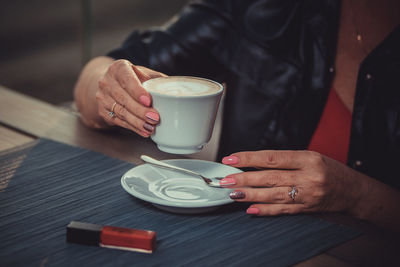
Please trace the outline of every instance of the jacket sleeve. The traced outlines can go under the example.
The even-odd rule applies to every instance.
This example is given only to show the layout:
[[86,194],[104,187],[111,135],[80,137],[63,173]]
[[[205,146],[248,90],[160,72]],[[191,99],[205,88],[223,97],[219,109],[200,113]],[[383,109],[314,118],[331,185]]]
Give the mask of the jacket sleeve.
[[180,14],[176,16],[168,23],[162,27],[141,31],[134,31],[125,41],[122,46],[108,53],[108,56],[118,59],[126,59],[137,65],[141,65],[171,75],[185,75],[200,76],[221,81],[226,71],[221,63],[213,55],[216,51],[210,52],[217,47],[217,45],[221,37],[227,29],[231,27],[227,13],[224,9],[223,1],[217,4],[218,1],[200,2],[193,2],[185,7]]

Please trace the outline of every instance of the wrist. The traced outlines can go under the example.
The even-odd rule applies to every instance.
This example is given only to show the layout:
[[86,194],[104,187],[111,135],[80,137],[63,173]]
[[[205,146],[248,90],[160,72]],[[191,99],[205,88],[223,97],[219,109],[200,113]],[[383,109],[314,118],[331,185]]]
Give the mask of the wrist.
[[373,208],[372,207],[369,202],[369,198],[373,188],[372,184],[372,179],[361,174],[361,173],[357,173],[359,174],[354,176],[355,180],[353,188],[350,193],[353,194],[353,201],[349,202],[351,203],[348,212],[352,216],[360,219],[364,219],[367,215],[369,208]]
[[358,219],[368,221],[385,228],[392,229],[398,232],[400,223],[400,192],[392,187],[366,175],[349,168],[338,177],[345,177],[346,181],[341,189],[343,193],[343,198],[342,199],[345,203],[342,210],[351,216]]

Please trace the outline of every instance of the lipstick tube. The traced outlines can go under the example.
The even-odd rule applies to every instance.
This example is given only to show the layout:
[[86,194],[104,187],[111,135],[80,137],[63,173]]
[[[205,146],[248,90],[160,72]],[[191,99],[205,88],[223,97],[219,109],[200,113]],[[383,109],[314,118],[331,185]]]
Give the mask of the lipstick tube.
[[74,243],[118,249],[140,252],[147,253],[151,253],[154,251],[156,244],[156,232],[152,231],[127,228],[108,226],[104,226],[82,222],[72,221],[68,224],[66,238],[67,242]]

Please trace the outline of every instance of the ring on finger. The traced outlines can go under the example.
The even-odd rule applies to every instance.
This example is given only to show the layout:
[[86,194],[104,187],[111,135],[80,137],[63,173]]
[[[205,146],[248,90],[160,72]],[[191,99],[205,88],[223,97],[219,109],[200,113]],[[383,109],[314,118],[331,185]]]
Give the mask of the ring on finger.
[[108,113],[108,114],[112,119],[115,115],[115,114],[114,110],[117,103],[116,100],[113,104],[111,109]]
[[290,197],[291,197],[294,202],[295,200],[296,195],[298,195],[298,189],[294,186],[292,186],[291,191],[288,192],[290,193],[288,193]]

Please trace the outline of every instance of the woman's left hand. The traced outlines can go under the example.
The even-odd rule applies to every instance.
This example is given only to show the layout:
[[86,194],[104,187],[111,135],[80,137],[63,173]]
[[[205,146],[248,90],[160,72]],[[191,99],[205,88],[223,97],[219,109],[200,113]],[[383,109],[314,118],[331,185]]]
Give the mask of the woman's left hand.
[[235,189],[229,196],[236,201],[243,202],[256,202],[248,208],[247,213],[261,216],[266,215],[290,214],[310,212],[344,211],[351,212],[352,208],[356,207],[365,189],[362,174],[337,161],[315,152],[309,151],[287,151],[265,150],[261,151],[236,153],[224,158],[222,162],[235,167],[253,167],[261,170],[245,172],[229,175],[220,182],[223,187],[234,187]]

